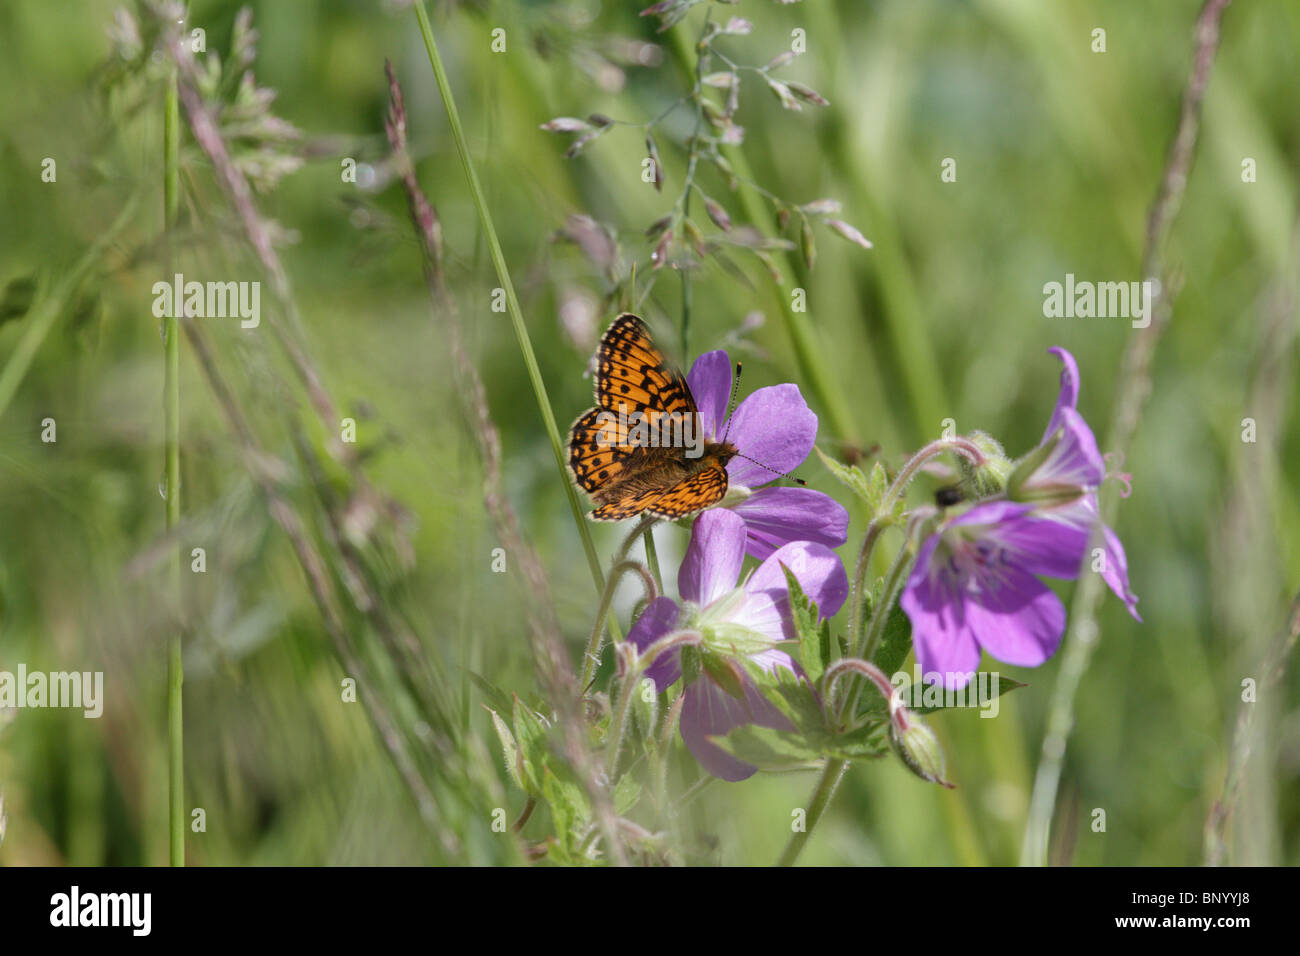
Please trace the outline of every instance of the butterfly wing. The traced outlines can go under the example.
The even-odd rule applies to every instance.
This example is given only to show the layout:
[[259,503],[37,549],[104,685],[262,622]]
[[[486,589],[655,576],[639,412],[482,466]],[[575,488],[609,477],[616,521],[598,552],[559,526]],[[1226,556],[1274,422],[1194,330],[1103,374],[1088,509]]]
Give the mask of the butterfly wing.
[[718,503],[726,494],[728,487],[727,473],[722,465],[714,463],[671,487],[643,506],[644,510],[659,517],[674,519],[688,516]]
[[684,378],[665,358],[656,346],[642,320],[629,313],[624,313],[615,320],[602,338],[597,350],[597,372],[595,380],[595,398],[599,407],[618,414],[621,406],[624,413],[641,412],[649,421],[658,414],[668,413],[681,415],[697,413],[696,405]]
[[600,408],[592,408],[578,419],[570,429],[568,466],[577,485],[589,494],[593,494],[609,483],[616,482],[623,474],[630,452],[628,445],[618,443],[617,424],[601,418],[605,410]]
[[709,469],[680,481],[681,468],[662,468],[671,449],[648,449],[628,433],[641,420],[651,429],[659,429],[663,416],[699,416],[696,405],[684,377],[669,363],[655,345],[645,324],[636,316],[626,312],[616,318],[602,338],[596,354],[595,397],[597,405],[579,418],[570,431],[569,468],[578,486],[604,503],[590,514],[595,520],[616,521],[648,511],[657,515],[661,497],[670,496],[662,505],[664,517],[681,517],[718,501],[726,491],[726,471]]
[[636,516],[650,508],[664,494],[663,490],[655,488],[642,492],[628,495],[606,504],[590,512],[590,516],[593,520],[602,521],[617,521]]

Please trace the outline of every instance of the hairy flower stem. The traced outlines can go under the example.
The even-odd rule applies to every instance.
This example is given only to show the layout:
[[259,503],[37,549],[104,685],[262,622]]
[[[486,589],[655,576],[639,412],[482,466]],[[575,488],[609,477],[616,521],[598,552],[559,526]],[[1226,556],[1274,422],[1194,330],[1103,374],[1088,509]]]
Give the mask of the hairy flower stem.
[[[914,559],[917,534],[922,522],[914,517],[908,526],[906,538],[885,577],[880,600],[875,607],[860,644],[856,649],[856,656],[865,661],[870,661],[877,648],[891,609],[899,594]],[[865,680],[860,678],[853,680],[840,713],[841,722],[854,718]]]
[[659,593],[654,580],[647,568],[638,562],[623,559],[613,565],[603,587],[591,635],[584,654],[581,672],[580,692],[584,694],[589,690],[599,663],[599,655],[603,642],[604,626],[618,585],[625,574],[636,573],[641,577],[646,589],[647,601],[653,600]]
[[848,761],[841,759],[828,759],[812,797],[807,813],[803,830],[792,834],[778,862],[778,866],[787,867],[793,865],[802,851],[813,830],[822,817],[848,766]]
[[857,656],[866,657],[861,645],[863,624],[861,617],[866,579],[874,549],[881,534],[892,521],[892,512],[921,468],[930,460],[948,451],[963,455],[977,465],[982,464],[985,458],[977,445],[963,437],[940,439],[926,445],[904,464],[887,490],[876,515],[871,518],[856,565],[850,603],[849,642],[859,650]]
[[512,324],[569,503],[597,590],[604,590],[604,581],[600,563],[577,492],[568,474],[563,445],[504,255],[469,148],[456,104],[424,5],[424,0],[416,0],[413,6],[448,121],[496,271],[505,293]]
[[[172,866],[185,866],[185,832],[183,746],[183,658],[182,633],[184,616],[182,574],[183,551],[178,542],[168,575],[169,599],[175,603],[177,631],[169,639],[167,681],[169,847],[169,859]],[[179,324],[173,308],[164,320],[165,355],[164,362],[165,476],[165,527],[170,535],[180,522],[180,451]],[[172,273],[171,233],[177,223],[179,207],[179,157],[180,125],[177,69],[173,63],[167,77],[164,104],[163,148],[164,152],[164,254],[167,261],[166,274]]]

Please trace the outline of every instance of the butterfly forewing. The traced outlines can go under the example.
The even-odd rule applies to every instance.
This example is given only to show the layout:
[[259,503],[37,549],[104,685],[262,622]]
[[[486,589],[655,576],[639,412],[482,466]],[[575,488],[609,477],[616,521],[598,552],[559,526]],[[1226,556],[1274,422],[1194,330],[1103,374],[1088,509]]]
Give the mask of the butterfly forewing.
[[696,406],[684,378],[666,360],[654,344],[641,320],[631,314],[623,314],[612,324],[603,337],[597,351],[596,400],[600,407],[616,412],[622,404],[629,410],[684,414],[696,413]]

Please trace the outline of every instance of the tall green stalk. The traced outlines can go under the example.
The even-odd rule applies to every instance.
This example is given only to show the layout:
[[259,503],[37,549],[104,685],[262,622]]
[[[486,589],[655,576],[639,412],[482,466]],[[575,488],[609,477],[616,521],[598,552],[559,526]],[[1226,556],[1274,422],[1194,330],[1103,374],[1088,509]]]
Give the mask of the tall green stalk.
[[420,29],[454,140],[497,274],[505,292],[509,314],[543,421],[597,590],[604,591],[604,577],[583,509],[567,470],[564,447],[513,285],[505,258],[467,142],[454,98],[422,0],[417,0],[414,6]]
[[[183,769],[182,642],[181,630],[184,611],[182,595],[182,550],[177,543],[177,553],[169,564],[168,584],[169,596],[177,612],[176,629],[168,644],[167,709],[168,715],[169,855],[171,866],[185,866]],[[164,320],[165,347],[164,398],[165,437],[165,523],[170,535],[180,521],[180,464],[179,441],[180,398],[179,381],[179,324],[173,308]],[[180,121],[176,71],[174,66],[167,82],[164,107],[164,195],[165,259],[170,273],[173,258],[169,236],[177,221],[179,206],[179,151]]]

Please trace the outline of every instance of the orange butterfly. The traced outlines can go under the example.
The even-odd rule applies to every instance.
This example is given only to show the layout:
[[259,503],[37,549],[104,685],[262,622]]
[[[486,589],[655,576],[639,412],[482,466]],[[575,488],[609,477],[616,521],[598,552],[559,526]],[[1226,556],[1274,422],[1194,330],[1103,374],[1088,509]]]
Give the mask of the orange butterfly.
[[726,441],[717,442],[704,439],[698,407],[683,376],[664,359],[641,319],[625,312],[614,321],[598,345],[595,384],[596,406],[580,416],[569,431],[569,469],[579,487],[599,506],[590,513],[594,520],[617,521],[643,513],[673,519],[691,515],[723,500],[728,488],[726,465],[737,453],[737,447]]

